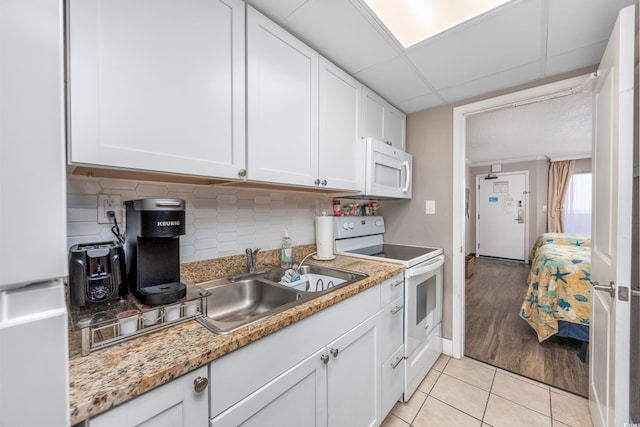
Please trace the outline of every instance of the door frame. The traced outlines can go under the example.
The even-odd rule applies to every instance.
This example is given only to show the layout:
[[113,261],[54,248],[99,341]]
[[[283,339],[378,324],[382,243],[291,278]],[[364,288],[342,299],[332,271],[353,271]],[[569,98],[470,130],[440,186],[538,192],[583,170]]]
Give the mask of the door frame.
[[[530,226],[529,219],[529,195],[530,191],[529,180],[529,171],[525,170],[521,171],[516,171],[496,173],[490,175],[499,177],[517,175],[523,174],[525,179],[523,199],[525,204],[524,217],[523,262],[526,262],[527,256],[527,249],[529,246],[529,230]],[[480,180],[487,176],[485,173],[480,175],[476,175],[476,206],[475,217],[476,227],[475,225],[476,236],[475,240],[476,246],[474,249],[477,258],[479,256],[479,251],[477,250],[479,241],[479,235],[480,233],[478,216],[480,211],[480,192],[479,188]]]
[[452,169],[453,175],[452,204],[453,219],[452,246],[452,335],[450,350],[447,348],[449,343],[444,343],[448,353],[457,358],[462,358],[464,354],[465,324],[465,222],[466,134],[466,117],[489,110],[499,109],[514,103],[539,99],[541,100],[552,95],[572,90],[583,85],[592,78],[592,73],[591,73],[551,83],[456,107],[453,110],[453,162]]

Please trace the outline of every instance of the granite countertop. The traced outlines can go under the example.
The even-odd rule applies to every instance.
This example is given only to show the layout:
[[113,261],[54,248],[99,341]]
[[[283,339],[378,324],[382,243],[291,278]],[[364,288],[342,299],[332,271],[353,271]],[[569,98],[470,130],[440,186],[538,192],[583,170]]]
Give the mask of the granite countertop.
[[[404,270],[401,265],[338,255],[334,261],[315,261],[310,258],[307,262],[366,273],[369,277],[272,316],[267,317],[229,334],[223,335],[214,334],[198,323],[192,320],[93,352],[84,357],[80,355],[79,331],[70,331],[69,390],[71,425],[94,416],[206,364],[233,351],[371,287]],[[181,266],[182,279],[193,283],[198,283],[235,274],[244,268],[244,257],[230,257],[225,259],[195,262]],[[266,254],[259,262],[258,268],[275,265],[280,251],[275,254]],[[298,260],[311,250],[307,247],[294,250],[294,259]]]

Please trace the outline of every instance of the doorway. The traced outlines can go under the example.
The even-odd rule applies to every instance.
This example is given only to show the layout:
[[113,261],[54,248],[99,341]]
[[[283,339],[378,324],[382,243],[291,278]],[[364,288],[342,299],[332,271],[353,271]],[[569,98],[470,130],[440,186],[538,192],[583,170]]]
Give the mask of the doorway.
[[453,113],[453,181],[453,234],[452,238],[454,250],[452,256],[452,337],[450,345],[450,353],[457,358],[464,357],[465,328],[465,254],[472,251],[466,251],[465,226],[466,211],[465,206],[466,148],[466,130],[465,123],[468,116],[492,109],[498,109],[516,103],[526,102],[536,99],[542,99],[564,92],[570,92],[578,87],[584,86],[585,82],[591,79],[591,75],[588,74],[492,98],[454,108]]
[[476,176],[476,252],[477,256],[521,261],[524,262],[528,245],[528,198],[529,178],[528,171],[491,174]]

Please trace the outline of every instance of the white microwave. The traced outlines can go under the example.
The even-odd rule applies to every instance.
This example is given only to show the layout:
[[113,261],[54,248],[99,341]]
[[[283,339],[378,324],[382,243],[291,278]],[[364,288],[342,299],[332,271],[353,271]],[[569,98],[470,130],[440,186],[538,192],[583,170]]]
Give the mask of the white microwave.
[[413,156],[402,150],[370,137],[365,139],[365,192],[360,196],[364,198],[388,198],[399,199],[403,198],[410,199],[412,196],[412,164]]

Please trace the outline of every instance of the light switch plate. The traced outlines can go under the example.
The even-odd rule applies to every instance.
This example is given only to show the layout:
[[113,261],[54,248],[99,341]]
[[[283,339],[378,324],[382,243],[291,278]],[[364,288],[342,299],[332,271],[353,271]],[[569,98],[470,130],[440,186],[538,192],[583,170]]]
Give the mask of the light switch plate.
[[114,211],[118,223],[122,224],[122,204],[120,195],[107,195],[102,194],[98,195],[97,218],[97,222],[100,224],[113,224],[113,219],[107,216],[107,211]]
[[425,203],[425,214],[435,214],[435,200],[426,200]]

